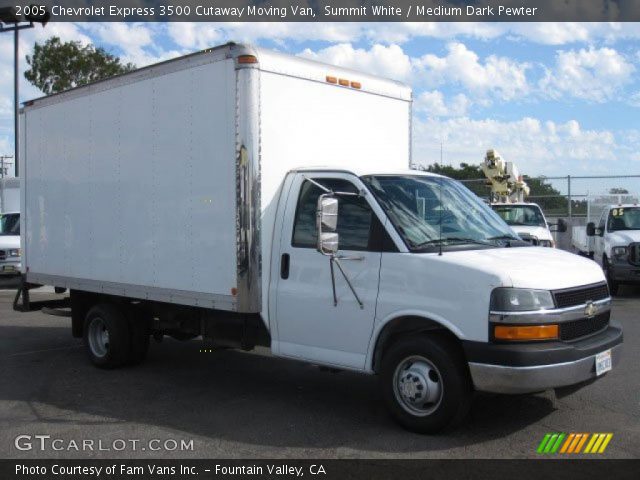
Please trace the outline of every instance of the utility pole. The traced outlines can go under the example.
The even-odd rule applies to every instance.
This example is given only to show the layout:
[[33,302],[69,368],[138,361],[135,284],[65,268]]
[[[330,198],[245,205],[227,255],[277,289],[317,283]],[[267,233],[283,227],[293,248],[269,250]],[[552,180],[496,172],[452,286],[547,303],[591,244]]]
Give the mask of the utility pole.
[[12,6],[0,8],[0,32],[12,31],[14,34],[14,155],[15,175],[19,176],[19,156],[18,152],[19,132],[19,30],[34,28],[34,22],[41,23],[43,27],[47,24],[50,18],[50,13],[46,7],[38,7],[32,6],[28,15],[18,15],[18,10]]

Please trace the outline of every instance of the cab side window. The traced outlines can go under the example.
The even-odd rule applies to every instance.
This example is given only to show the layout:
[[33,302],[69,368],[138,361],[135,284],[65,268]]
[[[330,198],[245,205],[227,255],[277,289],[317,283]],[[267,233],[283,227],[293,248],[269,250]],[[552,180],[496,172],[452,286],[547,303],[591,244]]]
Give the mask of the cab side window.
[[[339,197],[339,213],[337,230],[341,250],[362,250],[379,251],[371,239],[379,237],[371,232],[382,227],[365,198],[359,197]],[[318,197],[324,193],[319,187],[306,180],[301,187],[296,210],[292,242],[292,247],[305,248],[316,248],[317,237],[316,224],[316,212]],[[357,189],[351,182],[341,179],[329,179],[322,178],[313,180],[333,191],[340,192],[357,193]]]

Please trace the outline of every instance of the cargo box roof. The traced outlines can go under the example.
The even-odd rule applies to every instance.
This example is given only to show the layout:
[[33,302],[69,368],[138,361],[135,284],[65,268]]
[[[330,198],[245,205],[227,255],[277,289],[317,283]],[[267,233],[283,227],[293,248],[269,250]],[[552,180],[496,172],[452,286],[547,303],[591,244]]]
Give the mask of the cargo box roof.
[[336,88],[348,88],[404,100],[411,101],[411,88],[403,83],[364,73],[288,54],[278,52],[246,44],[240,44],[230,43],[143,67],[127,73],[73,88],[65,91],[24,102],[24,109],[36,108],[95,92],[107,90],[121,85],[135,82],[181,70],[198,65],[228,58],[237,58],[244,55],[251,55],[257,58],[256,65],[260,70],[320,82],[336,83]]

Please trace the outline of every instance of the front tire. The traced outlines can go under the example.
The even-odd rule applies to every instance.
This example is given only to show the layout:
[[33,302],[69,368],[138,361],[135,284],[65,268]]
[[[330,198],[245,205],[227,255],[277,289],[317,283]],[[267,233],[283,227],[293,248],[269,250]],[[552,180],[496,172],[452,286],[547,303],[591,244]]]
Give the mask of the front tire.
[[101,368],[110,369],[119,367],[127,363],[130,359],[131,343],[129,324],[125,314],[116,306],[108,304],[101,304],[90,309],[86,316],[83,331],[83,338],[87,353],[92,363]]
[[609,290],[612,296],[617,296],[619,289],[619,283],[614,279],[611,271],[611,267],[607,258],[605,254],[602,261],[603,268],[605,275],[609,288]]
[[390,347],[383,357],[380,375],[383,396],[393,418],[406,429],[420,433],[435,433],[463,419],[470,407],[472,395],[472,384],[466,363],[460,351],[459,346],[443,335],[436,334],[402,338]]

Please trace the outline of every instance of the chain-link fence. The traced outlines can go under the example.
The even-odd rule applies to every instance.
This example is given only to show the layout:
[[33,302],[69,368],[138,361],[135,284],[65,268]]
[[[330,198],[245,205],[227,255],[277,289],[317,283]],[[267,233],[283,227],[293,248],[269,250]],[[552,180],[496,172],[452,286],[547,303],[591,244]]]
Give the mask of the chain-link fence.
[[[549,222],[555,222],[562,217],[567,223],[568,227],[566,233],[555,233],[556,241],[559,247],[568,250],[572,250],[571,239],[572,226],[585,226],[588,221],[598,221],[594,218],[594,212],[589,210],[589,203],[596,199],[606,196],[613,198],[621,197],[625,203],[630,199],[640,200],[640,175],[633,175],[570,176],[554,176],[524,177],[532,191],[525,201],[539,204]],[[482,198],[488,200],[490,190],[484,178],[461,180],[464,184]]]

